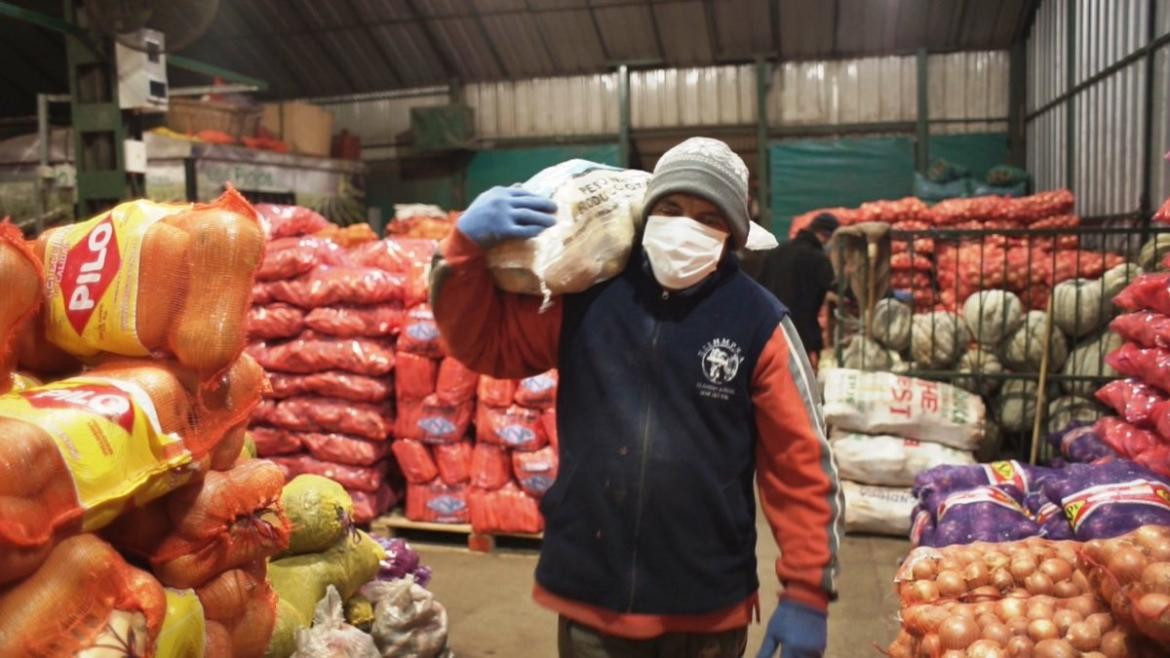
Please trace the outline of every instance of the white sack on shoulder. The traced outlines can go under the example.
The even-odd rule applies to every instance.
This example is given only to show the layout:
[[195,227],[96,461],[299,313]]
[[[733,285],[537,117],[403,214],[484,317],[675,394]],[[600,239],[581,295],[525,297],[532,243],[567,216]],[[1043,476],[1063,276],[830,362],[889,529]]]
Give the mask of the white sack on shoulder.
[[938,443],[962,450],[975,451],[983,440],[986,411],[982,400],[977,396],[948,384],[911,378],[886,372],[868,372],[846,369],[834,369],[821,374],[824,387],[824,415],[827,423],[836,429],[873,434],[888,434]]
[[911,526],[911,516],[917,501],[909,488],[884,487],[858,484],[850,481],[841,481],[845,502],[845,527],[847,533],[871,533],[907,537]]
[[841,478],[874,485],[908,487],[913,486],[915,476],[921,472],[940,465],[971,465],[976,463],[971,453],[935,443],[886,435],[869,435],[842,431],[834,429],[829,440],[838,466]]
[[541,171],[522,185],[523,189],[552,199],[558,206],[555,225],[531,239],[507,241],[490,249],[487,254],[488,266],[498,287],[509,292],[544,296],[546,300],[553,295],[581,292],[620,273],[626,264],[641,222],[642,203],[650,173],[637,170],[627,170],[575,158]]

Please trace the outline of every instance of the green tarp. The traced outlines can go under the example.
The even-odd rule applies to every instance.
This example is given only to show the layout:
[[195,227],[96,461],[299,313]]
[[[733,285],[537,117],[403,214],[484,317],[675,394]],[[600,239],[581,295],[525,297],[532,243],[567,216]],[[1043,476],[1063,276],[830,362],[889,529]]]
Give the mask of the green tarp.
[[978,182],[984,182],[988,170],[997,165],[1008,162],[1008,144],[1007,135],[1003,133],[985,133],[979,134],[935,135],[930,138],[929,151],[931,160],[939,158],[961,165],[970,171],[970,176]]

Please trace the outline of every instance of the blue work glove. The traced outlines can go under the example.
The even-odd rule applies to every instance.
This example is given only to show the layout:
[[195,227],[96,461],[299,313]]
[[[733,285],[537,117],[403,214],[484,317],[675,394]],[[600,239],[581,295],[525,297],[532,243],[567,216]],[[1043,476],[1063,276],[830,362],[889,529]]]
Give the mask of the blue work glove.
[[781,600],[768,623],[763,643],[756,658],[773,658],[779,645],[781,658],[821,658],[825,650],[827,642],[827,617],[826,613],[790,600]]
[[485,249],[507,240],[532,238],[555,223],[556,204],[549,199],[529,192],[517,187],[494,187],[478,196],[458,220],[456,229],[481,248]]

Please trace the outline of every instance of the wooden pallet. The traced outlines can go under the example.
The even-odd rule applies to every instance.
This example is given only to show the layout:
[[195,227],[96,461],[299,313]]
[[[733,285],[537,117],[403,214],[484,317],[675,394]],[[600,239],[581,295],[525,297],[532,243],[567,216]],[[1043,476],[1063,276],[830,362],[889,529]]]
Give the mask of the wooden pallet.
[[543,534],[501,533],[485,534],[475,532],[470,524],[450,524],[414,521],[406,518],[398,509],[371,522],[371,533],[387,537],[399,537],[412,541],[434,543],[451,544],[465,536],[467,550],[482,553],[490,553],[500,548],[520,549],[524,550],[539,549]]

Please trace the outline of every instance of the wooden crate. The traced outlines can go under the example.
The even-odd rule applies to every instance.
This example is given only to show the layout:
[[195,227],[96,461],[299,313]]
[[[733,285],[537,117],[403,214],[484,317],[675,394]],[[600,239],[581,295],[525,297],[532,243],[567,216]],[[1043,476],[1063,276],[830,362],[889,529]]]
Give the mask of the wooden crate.
[[387,537],[399,537],[414,542],[451,544],[456,543],[462,544],[461,538],[465,538],[467,549],[474,552],[489,553],[499,548],[512,548],[524,550],[539,549],[543,534],[513,533],[484,534],[475,532],[469,524],[449,524],[413,521],[405,517],[399,509],[370,522],[371,533]]

